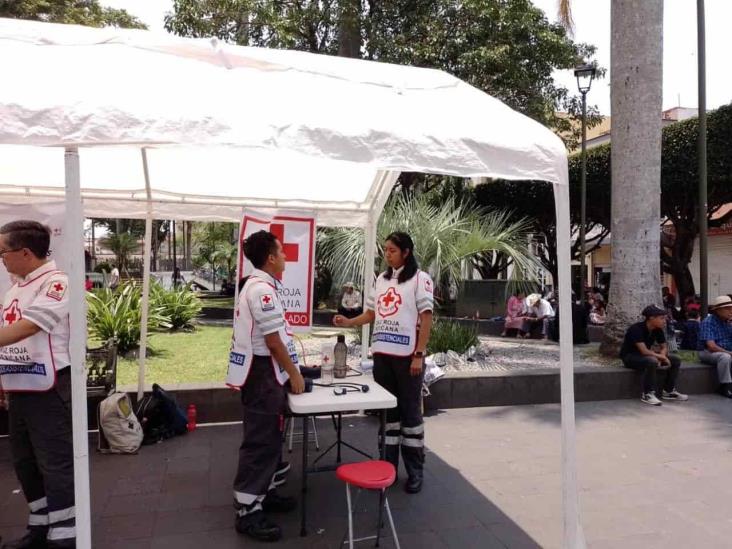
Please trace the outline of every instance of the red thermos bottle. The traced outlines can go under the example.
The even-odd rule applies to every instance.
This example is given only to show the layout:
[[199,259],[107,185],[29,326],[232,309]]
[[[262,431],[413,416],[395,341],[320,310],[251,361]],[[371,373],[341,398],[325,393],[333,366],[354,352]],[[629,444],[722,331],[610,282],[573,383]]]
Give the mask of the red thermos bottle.
[[187,426],[187,430],[190,432],[196,430],[196,423],[197,415],[196,408],[194,404],[189,404],[187,411],[187,417],[188,421]]

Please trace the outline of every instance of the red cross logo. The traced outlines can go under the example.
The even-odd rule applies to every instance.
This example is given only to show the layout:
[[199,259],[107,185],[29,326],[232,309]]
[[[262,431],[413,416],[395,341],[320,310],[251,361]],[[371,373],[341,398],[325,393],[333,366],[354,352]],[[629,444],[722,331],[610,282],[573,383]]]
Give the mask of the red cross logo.
[[402,304],[402,297],[396,292],[395,288],[391,287],[378,298],[378,312],[380,316],[385,317],[391,316],[397,313],[400,305]]
[[64,286],[60,283],[55,283],[53,287],[55,291],[59,292],[63,290],[64,288]]
[[[286,257],[286,262],[298,262],[299,258],[299,245],[294,243],[286,243],[284,239],[284,233],[285,225],[281,223],[272,223],[270,226],[270,232],[282,243],[283,251]],[[281,280],[282,276],[281,274],[277,276],[277,280]]]
[[3,315],[4,323],[7,327],[22,319],[21,311],[19,309],[17,300],[12,300],[10,307],[6,308]]
[[269,304],[271,300],[270,296],[269,295],[265,295],[262,299],[262,300],[264,303],[265,304]]

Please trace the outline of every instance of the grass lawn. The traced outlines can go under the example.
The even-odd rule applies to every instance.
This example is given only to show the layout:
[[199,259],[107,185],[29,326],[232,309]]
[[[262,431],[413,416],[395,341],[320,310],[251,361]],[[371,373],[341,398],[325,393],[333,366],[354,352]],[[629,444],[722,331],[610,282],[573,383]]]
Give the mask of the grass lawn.
[[[146,362],[146,383],[166,384],[185,382],[224,382],[232,332],[232,327],[197,326],[195,332],[163,333],[154,333],[149,336],[148,343],[150,350]],[[137,383],[138,363],[136,359],[120,358],[118,362],[117,385],[133,385]]]

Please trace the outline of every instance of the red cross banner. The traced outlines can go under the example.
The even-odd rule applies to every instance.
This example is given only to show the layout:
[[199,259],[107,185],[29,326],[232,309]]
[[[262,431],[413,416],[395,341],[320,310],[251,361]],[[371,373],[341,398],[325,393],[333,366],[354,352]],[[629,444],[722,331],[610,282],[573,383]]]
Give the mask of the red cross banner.
[[261,230],[267,230],[274,234],[282,244],[286,260],[286,267],[280,281],[282,285],[278,293],[285,311],[285,316],[294,331],[308,331],[312,325],[312,318],[314,287],[315,213],[289,212],[264,213],[245,209],[240,229],[239,248],[239,269],[240,277],[246,276],[252,272],[253,267],[243,254],[242,245],[247,236]]
[[[0,226],[12,221],[23,220],[30,220],[37,221],[46,225],[51,229],[50,252],[50,258],[55,260],[58,268],[64,271],[68,271],[68,254],[64,254],[65,244],[63,233],[65,221],[65,202],[40,202],[32,204],[0,204]],[[12,285],[10,277],[0,260],[0,301]],[[61,292],[66,292],[64,287]]]

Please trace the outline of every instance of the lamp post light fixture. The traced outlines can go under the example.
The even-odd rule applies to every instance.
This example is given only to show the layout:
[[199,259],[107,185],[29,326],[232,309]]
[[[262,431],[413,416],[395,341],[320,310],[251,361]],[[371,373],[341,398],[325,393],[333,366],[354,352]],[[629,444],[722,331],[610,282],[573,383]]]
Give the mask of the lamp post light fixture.
[[587,111],[586,96],[597,73],[597,68],[593,65],[585,64],[575,69],[574,74],[577,80],[578,89],[582,97],[582,130],[581,153],[581,209],[580,232],[580,287],[579,291],[581,304],[585,305],[586,269],[586,233],[585,229],[586,221],[586,117]]

